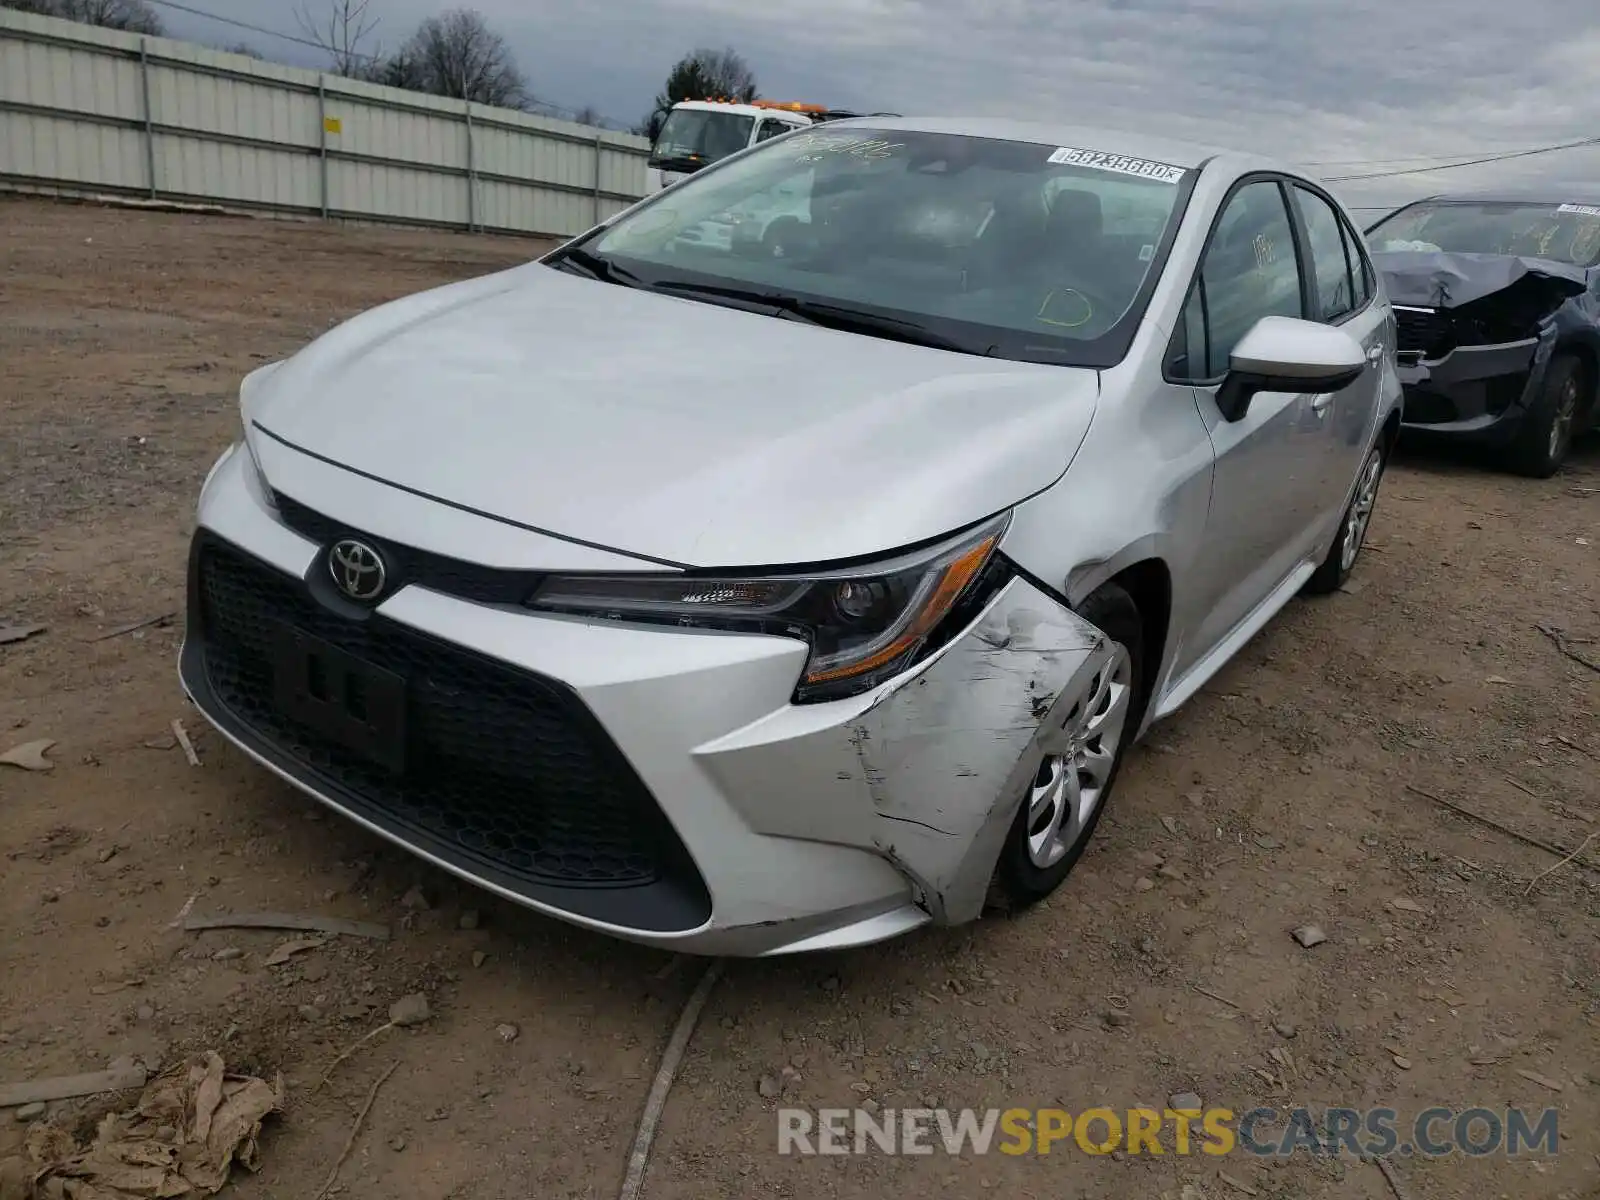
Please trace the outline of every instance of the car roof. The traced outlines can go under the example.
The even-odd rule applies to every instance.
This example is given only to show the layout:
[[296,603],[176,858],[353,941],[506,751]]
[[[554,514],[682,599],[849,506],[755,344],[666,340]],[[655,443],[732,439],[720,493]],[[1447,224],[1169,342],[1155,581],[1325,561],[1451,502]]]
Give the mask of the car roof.
[[1231,165],[1303,175],[1297,169],[1239,150],[1166,137],[1067,123],[999,118],[865,117],[828,123],[830,127],[857,125],[880,129],[936,133],[1033,143],[1045,146],[1087,149],[1154,161],[1193,169],[1214,158],[1228,158]]
[[1519,187],[1504,187],[1490,190],[1443,193],[1421,198],[1429,202],[1440,203],[1528,203],[1556,205],[1565,203],[1600,206],[1600,185],[1591,182],[1571,185],[1553,184]]

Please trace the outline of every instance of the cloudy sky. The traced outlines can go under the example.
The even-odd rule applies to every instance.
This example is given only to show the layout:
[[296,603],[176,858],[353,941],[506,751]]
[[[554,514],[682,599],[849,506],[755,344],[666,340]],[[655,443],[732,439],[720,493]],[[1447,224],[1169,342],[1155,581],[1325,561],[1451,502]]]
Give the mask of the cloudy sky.
[[[1592,0],[985,0],[637,0],[468,0],[508,39],[537,97],[573,108],[591,105],[613,120],[632,124],[645,113],[674,59],[696,46],[733,46],[749,59],[765,96],[907,113],[1034,116],[1174,134],[1283,156],[1314,167],[1324,178],[1381,172],[1600,136],[1600,4]],[[1494,165],[1335,183],[1353,206],[1391,206],[1430,191],[1530,182],[1600,181],[1600,147],[1523,158]],[[315,51],[161,6],[171,34],[212,44],[250,43],[278,60],[315,66]],[[296,34],[295,9],[307,3],[320,11],[330,0],[184,0],[187,6]],[[452,5],[453,0],[369,0],[383,48],[397,44],[418,20]]]

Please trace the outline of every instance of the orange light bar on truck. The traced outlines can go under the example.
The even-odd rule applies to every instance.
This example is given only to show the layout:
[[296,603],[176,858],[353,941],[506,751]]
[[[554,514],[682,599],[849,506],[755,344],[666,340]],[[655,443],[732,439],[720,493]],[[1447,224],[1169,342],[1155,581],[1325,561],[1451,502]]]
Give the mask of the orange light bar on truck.
[[773,109],[781,109],[786,111],[816,113],[824,113],[828,111],[827,106],[812,104],[807,104],[796,102],[782,102],[759,99],[751,102],[752,106]]

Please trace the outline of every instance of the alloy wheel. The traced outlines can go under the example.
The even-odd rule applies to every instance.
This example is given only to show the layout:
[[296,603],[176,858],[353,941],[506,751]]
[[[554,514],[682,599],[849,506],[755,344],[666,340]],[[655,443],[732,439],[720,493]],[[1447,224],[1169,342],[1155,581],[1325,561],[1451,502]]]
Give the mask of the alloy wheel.
[[1563,454],[1575,420],[1578,401],[1578,380],[1569,375],[1562,388],[1551,422],[1547,452],[1552,460],[1559,459]]
[[1382,473],[1383,459],[1381,450],[1374,448],[1365,465],[1347,516],[1341,551],[1341,570],[1347,572],[1353,567],[1364,542],[1375,505]]
[[1027,848],[1032,865],[1044,870],[1057,864],[1082,837],[1105,794],[1127,726],[1132,695],[1131,661],[1127,651],[1120,643],[1108,642],[1109,654],[1071,708],[1062,728],[1050,738],[1029,796]]

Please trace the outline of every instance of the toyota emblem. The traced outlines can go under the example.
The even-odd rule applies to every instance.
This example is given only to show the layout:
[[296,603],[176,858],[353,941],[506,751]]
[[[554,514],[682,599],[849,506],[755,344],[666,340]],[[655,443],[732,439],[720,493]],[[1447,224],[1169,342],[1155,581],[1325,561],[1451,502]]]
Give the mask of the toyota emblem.
[[353,539],[344,539],[332,544],[328,556],[328,566],[335,585],[348,598],[361,602],[373,601],[382,594],[387,583],[387,575],[384,562],[375,549],[363,542]]

